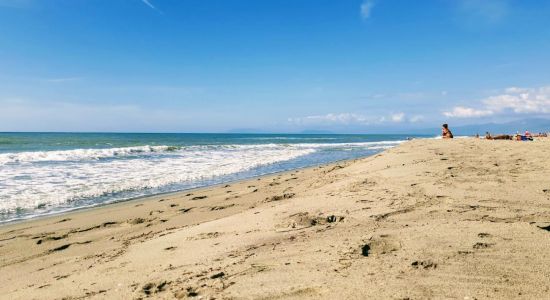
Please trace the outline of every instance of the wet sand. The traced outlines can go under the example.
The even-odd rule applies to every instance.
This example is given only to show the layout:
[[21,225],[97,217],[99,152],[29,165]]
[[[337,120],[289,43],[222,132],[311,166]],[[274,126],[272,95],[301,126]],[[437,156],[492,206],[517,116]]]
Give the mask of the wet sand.
[[130,299],[149,298],[172,299],[300,299],[304,298],[361,299],[550,299],[550,139],[527,142],[456,139],[452,140],[419,140],[411,141],[372,157],[299,170],[186,192],[163,195],[4,226],[0,227],[0,299]]

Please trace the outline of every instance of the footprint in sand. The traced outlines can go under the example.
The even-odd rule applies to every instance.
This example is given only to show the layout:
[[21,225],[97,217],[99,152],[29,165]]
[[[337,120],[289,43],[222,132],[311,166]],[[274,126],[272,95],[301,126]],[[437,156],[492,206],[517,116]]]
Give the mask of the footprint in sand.
[[425,260],[421,261],[415,261],[411,263],[411,266],[416,269],[433,269],[437,268],[437,263],[434,262],[430,260]]
[[324,171],[323,173],[325,174],[341,169],[345,167],[341,165],[337,165],[333,167],[328,170]]
[[133,219],[127,221],[127,222],[132,225],[142,224],[142,223],[146,222],[146,220],[142,218],[135,218]]
[[290,199],[294,197],[296,195],[293,193],[286,193],[282,195],[271,196],[273,197],[268,197],[266,198],[266,202],[270,202],[283,200],[284,199]]
[[475,249],[486,249],[491,247],[495,244],[487,243],[479,242],[473,245],[474,250]]
[[235,206],[235,204],[228,204],[230,205],[220,206],[216,206],[210,207],[210,211],[224,210],[225,209]]
[[61,251],[68,249],[71,245],[77,245],[88,244],[92,242],[93,241],[84,241],[86,242],[82,242],[72,243],[66,244],[55,248],[48,251],[50,253]]
[[191,298],[199,296],[199,293],[197,289],[190,287],[188,287],[188,288],[179,292],[176,292],[174,296],[178,299]]
[[170,282],[165,281],[161,281],[159,282],[154,282],[148,283],[143,286],[142,291],[144,294],[149,296],[149,295],[158,293],[163,292],[169,283]]
[[307,228],[319,225],[325,225],[331,223],[335,223],[344,221],[345,217],[341,216],[332,215],[326,216],[318,215],[320,216],[313,216],[306,212],[302,212],[300,213],[292,214],[286,219],[282,222],[276,226],[277,231],[282,232]]
[[389,235],[382,234],[382,235],[371,237],[361,248],[361,255],[366,256],[375,256],[382,255],[399,250],[401,247],[401,243]]
[[207,233],[201,233],[197,235],[192,237],[188,237],[187,240],[198,240],[211,239],[219,237],[225,234],[221,232],[209,232]]
[[216,273],[210,276],[211,279],[214,279],[221,278],[226,275],[225,274],[224,272],[218,272],[220,273]]
[[36,242],[37,245],[41,244],[46,241],[55,241],[67,238],[68,236],[68,234],[64,234],[66,235],[56,236],[47,236],[40,239]]
[[186,213],[192,210],[194,207],[189,207],[191,208],[184,208],[178,210],[182,213]]

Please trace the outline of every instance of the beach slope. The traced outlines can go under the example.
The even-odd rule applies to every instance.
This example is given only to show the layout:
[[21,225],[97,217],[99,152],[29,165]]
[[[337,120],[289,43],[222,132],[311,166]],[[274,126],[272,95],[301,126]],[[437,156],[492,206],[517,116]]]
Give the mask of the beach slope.
[[540,140],[532,142],[490,141],[475,139],[414,140],[372,157],[289,172],[186,192],[157,196],[0,227],[0,296],[7,299],[121,299],[136,298],[297,299],[304,298],[373,299],[550,299],[550,140]]

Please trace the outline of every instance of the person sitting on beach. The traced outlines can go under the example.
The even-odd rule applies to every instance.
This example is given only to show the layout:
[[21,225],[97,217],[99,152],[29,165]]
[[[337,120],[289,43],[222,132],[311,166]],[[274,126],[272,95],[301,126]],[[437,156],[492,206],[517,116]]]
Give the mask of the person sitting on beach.
[[448,124],[443,124],[442,127],[442,138],[446,139],[450,138],[451,139],[453,138],[453,134],[452,133],[448,128]]

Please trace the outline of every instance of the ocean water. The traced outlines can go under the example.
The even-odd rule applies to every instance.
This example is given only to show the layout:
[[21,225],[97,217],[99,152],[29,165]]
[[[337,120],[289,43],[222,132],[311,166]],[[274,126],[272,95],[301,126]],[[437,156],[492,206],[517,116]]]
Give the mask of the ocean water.
[[393,147],[414,135],[342,135],[270,134],[176,134],[70,133],[0,133],[0,223],[67,211],[79,208],[105,204],[153,194],[177,191],[335,161],[372,155],[388,148]]

